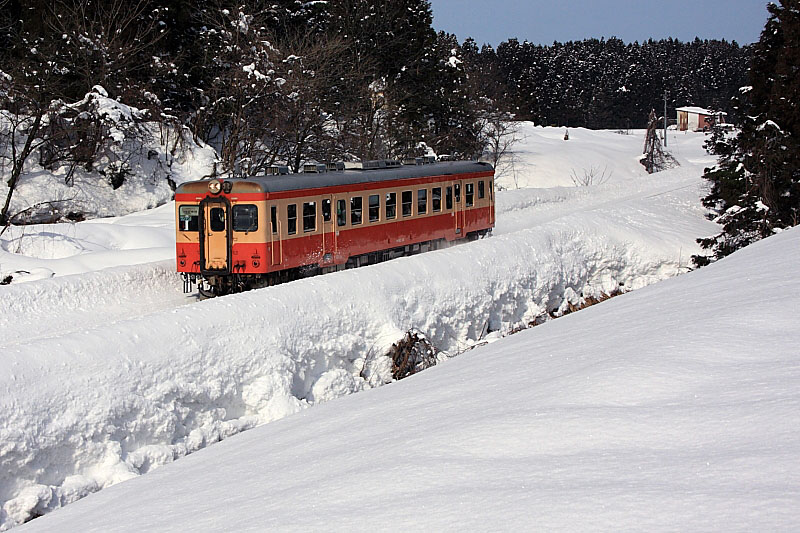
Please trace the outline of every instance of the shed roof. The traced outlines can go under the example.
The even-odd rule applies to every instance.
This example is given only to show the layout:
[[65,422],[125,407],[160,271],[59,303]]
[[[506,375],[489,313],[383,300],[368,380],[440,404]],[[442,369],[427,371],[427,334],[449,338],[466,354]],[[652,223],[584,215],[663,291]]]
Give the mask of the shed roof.
[[727,115],[727,113],[719,111],[714,111],[699,107],[691,106],[684,107],[680,107],[676,108],[676,111],[681,111],[690,113],[710,116],[717,115]]

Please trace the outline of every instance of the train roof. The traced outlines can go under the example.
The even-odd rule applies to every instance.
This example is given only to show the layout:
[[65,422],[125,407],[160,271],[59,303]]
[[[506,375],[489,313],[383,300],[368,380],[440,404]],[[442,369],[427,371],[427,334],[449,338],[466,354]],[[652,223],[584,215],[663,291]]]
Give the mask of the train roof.
[[[391,168],[368,170],[354,170],[332,171],[320,173],[303,173],[265,176],[256,176],[226,180],[231,181],[234,185],[247,183],[251,190],[257,187],[260,191],[269,193],[379,182],[439,176],[444,176],[492,171],[493,167],[490,163],[471,161],[453,161],[421,165],[407,165]],[[176,193],[191,193],[198,192],[195,184],[207,182],[208,180],[183,183],[176,189]]]

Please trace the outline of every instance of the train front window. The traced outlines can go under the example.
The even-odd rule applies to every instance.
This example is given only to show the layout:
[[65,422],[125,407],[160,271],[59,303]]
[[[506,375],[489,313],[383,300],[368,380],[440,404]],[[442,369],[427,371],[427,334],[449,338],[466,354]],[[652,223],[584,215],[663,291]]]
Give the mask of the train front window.
[[351,210],[351,225],[357,225],[362,223],[362,197],[352,197],[351,200],[350,210]]
[[396,200],[397,202],[396,193],[387,193],[385,198],[385,202],[386,219],[394,219],[396,216]]
[[427,211],[427,189],[419,189],[418,192],[418,214],[425,214]]
[[287,207],[287,230],[289,235],[296,234],[297,224],[297,208],[296,204],[288,204]]
[[225,231],[226,227],[225,220],[225,212],[224,208],[219,207],[211,208],[209,216],[210,220],[210,227],[211,231],[216,232],[220,232]]
[[258,228],[258,211],[257,206],[248,204],[233,205],[233,231],[246,232],[256,231]]
[[337,221],[337,226],[344,227],[346,224],[347,215],[346,210],[346,201],[343,199],[339,199],[336,204],[337,208],[336,207]]
[[453,206],[453,190],[451,186],[447,186],[446,189],[445,201],[446,203],[446,210],[452,210]]
[[441,211],[441,201],[442,191],[440,187],[432,188],[432,211],[437,212]]
[[369,222],[375,222],[379,220],[380,206],[380,196],[376,194],[377,195],[369,195]]
[[489,180],[489,186],[488,184],[489,190],[489,199],[492,200],[493,198],[493,180]]
[[304,202],[303,205],[303,228],[304,232],[312,232],[316,230],[316,202]]
[[199,231],[199,205],[183,205],[179,207],[179,231]]
[[454,183],[455,201],[458,205],[461,201],[461,187],[460,183],[456,183],[455,185]]
[[465,195],[466,207],[470,207],[473,206],[474,190],[474,183],[467,183],[465,186]]
[[482,181],[478,181],[478,198],[482,200],[485,196],[485,190],[484,181],[480,180]]
[[271,218],[271,232],[274,234],[278,233],[277,232],[277,207],[273,205],[270,210],[271,214],[270,216]]
[[412,191],[403,191],[401,199],[402,201],[402,213],[403,217],[407,217],[412,215],[412,210],[413,200]]

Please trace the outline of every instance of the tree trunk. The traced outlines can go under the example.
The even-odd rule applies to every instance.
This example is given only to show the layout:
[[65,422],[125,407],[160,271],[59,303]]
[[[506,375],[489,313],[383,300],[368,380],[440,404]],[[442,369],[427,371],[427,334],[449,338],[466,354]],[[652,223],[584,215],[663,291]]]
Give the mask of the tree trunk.
[[9,188],[4,206],[0,212],[0,226],[5,226],[10,222],[8,212],[13,194],[23,169],[25,162],[33,150],[32,147],[34,140],[38,134],[44,112],[44,108],[39,108],[36,112],[33,125],[29,131],[24,147],[13,162],[12,173],[8,183]]

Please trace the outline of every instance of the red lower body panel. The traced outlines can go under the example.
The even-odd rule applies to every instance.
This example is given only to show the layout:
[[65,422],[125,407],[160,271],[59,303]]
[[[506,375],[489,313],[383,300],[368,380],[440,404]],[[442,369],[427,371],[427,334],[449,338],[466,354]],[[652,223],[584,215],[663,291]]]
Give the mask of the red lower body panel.
[[[231,251],[230,264],[232,273],[245,274],[261,274],[309,265],[326,266],[345,263],[349,257],[441,239],[450,241],[466,237],[468,233],[491,229],[494,215],[491,207],[468,210],[462,213],[449,213],[421,218],[400,218],[394,222],[372,225],[366,221],[359,226],[342,229],[337,234],[334,226],[330,232],[312,234],[302,237],[263,243],[233,243]],[[200,247],[198,243],[177,243],[177,272],[200,273],[201,267]]]

